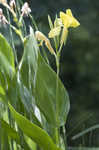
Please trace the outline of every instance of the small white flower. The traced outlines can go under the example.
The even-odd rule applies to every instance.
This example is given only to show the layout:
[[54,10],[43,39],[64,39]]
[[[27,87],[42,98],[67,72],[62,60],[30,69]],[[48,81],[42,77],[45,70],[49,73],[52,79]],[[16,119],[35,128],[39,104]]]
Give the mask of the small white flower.
[[3,11],[0,7],[0,16],[3,15]]
[[31,10],[27,2],[26,1],[22,7],[21,12],[22,12],[22,16],[28,16],[31,11]]
[[11,9],[14,9],[16,7],[16,3],[15,0],[10,0],[10,3],[9,4]]
[[9,24],[6,18],[3,14],[3,11],[0,7],[0,23],[3,25]]

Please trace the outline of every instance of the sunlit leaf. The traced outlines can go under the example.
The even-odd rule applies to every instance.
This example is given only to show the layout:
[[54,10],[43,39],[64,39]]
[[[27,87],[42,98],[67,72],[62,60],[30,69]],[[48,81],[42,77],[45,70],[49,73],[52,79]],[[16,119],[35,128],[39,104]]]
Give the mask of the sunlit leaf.
[[23,132],[25,134],[29,137],[40,146],[45,150],[60,150],[60,149],[56,147],[56,146],[53,142],[51,138],[44,130],[32,123],[27,119],[23,116],[21,115],[17,112],[15,110],[11,105],[10,103],[9,106],[9,107],[12,114],[15,120],[20,128]]
[[38,66],[37,75],[36,83],[36,87],[35,89],[36,91],[35,95],[37,104],[41,111],[45,116],[48,122],[55,126],[60,126],[65,124],[66,120],[69,110],[70,105],[69,102],[69,97],[67,92],[64,86],[59,78],[58,79],[58,94],[56,99],[56,83],[57,78],[56,74],[46,63],[40,54],[39,52]]
[[[1,131],[5,132],[3,133],[5,134],[1,136],[3,137],[4,136],[4,140],[5,140],[9,141],[7,142],[9,143],[11,139],[13,140],[23,148],[25,149],[23,150],[30,150],[24,139],[23,140],[23,144],[21,144],[20,136],[19,136],[18,132],[17,132],[6,122],[2,119],[0,119],[0,128],[1,126],[0,131],[0,135],[2,132]],[[5,137],[9,137],[7,139]],[[5,146],[5,141],[4,144]]]
[[33,85],[35,82],[36,71],[37,67],[38,51],[38,46],[36,40],[34,36],[34,33],[31,27],[30,30],[30,35],[31,36],[27,37],[24,47],[24,51],[22,59],[19,66],[20,72],[20,76],[19,80],[23,81],[22,82],[26,87],[31,88],[31,84]]
[[1,70],[2,68],[4,72],[5,71],[8,75],[13,75],[11,74],[15,72],[14,57],[12,49],[5,38],[4,38],[2,34],[0,34],[0,64]]

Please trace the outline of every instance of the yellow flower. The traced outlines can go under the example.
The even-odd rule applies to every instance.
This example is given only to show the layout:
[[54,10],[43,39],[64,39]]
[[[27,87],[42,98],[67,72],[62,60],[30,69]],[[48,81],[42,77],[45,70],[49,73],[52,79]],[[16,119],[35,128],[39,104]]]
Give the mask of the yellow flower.
[[56,18],[54,22],[54,27],[57,27],[62,26],[62,20],[60,18]]
[[57,27],[56,27],[51,30],[50,31],[48,35],[50,39],[51,38],[52,38],[59,35],[61,30],[61,27],[59,26]]
[[66,26],[66,28],[73,27],[78,27],[80,24],[78,20],[77,22],[77,20],[72,14],[71,10],[69,8],[68,10],[67,8],[66,13],[62,12],[60,12],[60,17],[65,28]]
[[43,43],[44,42],[46,46],[51,53],[51,54],[56,55],[54,49],[53,49],[49,40],[42,32],[38,31],[36,31],[35,34],[36,39],[42,42],[40,43]]
[[68,30],[65,26],[62,31],[62,33],[60,43],[63,44],[64,42],[64,46],[65,45],[67,38],[68,34]]

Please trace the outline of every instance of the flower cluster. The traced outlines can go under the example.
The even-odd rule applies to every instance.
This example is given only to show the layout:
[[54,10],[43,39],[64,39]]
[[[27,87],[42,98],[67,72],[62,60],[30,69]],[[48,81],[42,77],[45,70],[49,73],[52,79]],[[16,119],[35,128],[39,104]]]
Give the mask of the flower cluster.
[[22,16],[28,16],[31,11],[31,9],[29,7],[28,3],[26,1],[22,7],[21,12],[22,12]]
[[62,12],[60,12],[60,18],[56,18],[54,25],[54,28],[52,28],[48,35],[49,35],[49,38],[54,38],[55,36],[59,36],[59,35],[61,31],[62,28],[63,30],[60,42],[62,43],[66,43],[65,42],[68,32],[68,28],[73,27],[75,28],[79,26],[80,24],[78,20],[77,22],[77,20],[72,14],[71,10],[69,8],[68,10],[67,8],[66,13]]
[[44,34],[39,31],[36,31],[35,34],[36,39],[42,42],[41,43],[40,45],[44,44],[42,43],[44,42],[46,46],[49,50],[51,53],[51,54],[55,55],[54,49],[53,49],[49,40]]
[[[15,0],[10,0],[9,5],[6,0],[0,0],[0,3],[8,9],[12,14],[14,18],[14,20],[16,23],[17,21],[18,23],[18,18],[15,11],[16,5],[16,4]],[[31,10],[27,2],[25,2],[22,7],[21,9],[21,13],[22,12],[20,17],[21,19],[19,19],[20,21],[22,19],[22,17],[27,16],[28,16],[31,11]],[[5,24],[9,22],[5,19],[5,15],[4,17],[1,7],[0,9],[0,23],[1,21],[4,25]]]
[[[35,36],[38,41],[40,41],[40,45],[42,45],[44,43],[45,45],[51,53],[52,54],[56,57],[58,50],[60,54],[60,52],[62,48],[63,44],[65,44],[67,37],[68,33],[68,29],[71,27],[77,28],[80,24],[78,20],[74,17],[70,9],[68,9],[67,8],[66,13],[62,12],[60,12],[60,15],[58,19],[57,16],[53,24],[50,17],[49,18],[49,24],[51,29],[49,33],[48,32],[48,37],[50,38],[54,38],[54,41],[56,50],[55,52],[52,46],[50,41],[44,34],[39,31],[37,31],[35,32]],[[16,23],[18,27],[18,29],[9,23],[6,18],[3,14],[3,12],[1,8],[0,9],[0,23],[4,24],[2,25],[9,24],[16,33],[21,37],[22,41],[24,41],[24,38],[22,36],[22,32],[20,30],[20,26],[22,25],[22,21],[23,17],[28,16],[32,16],[28,14],[32,13],[28,3],[26,1],[23,5],[21,9],[21,14],[18,18],[16,11],[16,4],[15,0],[10,0],[9,5],[6,0],[0,0],[0,3],[3,5],[12,13],[14,20]],[[59,49],[59,45],[60,43],[60,47]],[[56,38],[57,37],[59,38]],[[57,39],[59,40],[56,40]]]
[[[58,37],[59,35],[60,41],[60,46],[61,44],[59,51],[60,53],[63,44],[65,44],[67,38],[68,32],[68,28],[73,27],[75,28],[79,26],[80,24],[78,20],[77,22],[77,20],[72,14],[71,10],[69,8],[68,10],[67,8],[66,13],[62,12],[60,12],[60,17],[55,19],[54,24],[52,22],[50,17],[48,16],[50,28],[51,28],[50,32],[48,33],[48,37],[50,38],[54,38],[54,42],[55,40],[56,35]],[[39,40],[44,41],[46,46],[49,50],[51,53],[52,55],[53,53],[56,57],[56,54],[54,50],[51,45],[50,41],[47,37],[46,38],[44,34],[38,31],[36,31],[36,38]],[[61,37],[60,39],[60,35],[61,33]]]
[[16,9],[16,4],[15,0],[10,0],[10,4],[9,2],[10,8],[14,10],[15,7]]
[[3,14],[3,10],[0,8],[0,23],[4,25],[8,24],[8,22],[6,18]]

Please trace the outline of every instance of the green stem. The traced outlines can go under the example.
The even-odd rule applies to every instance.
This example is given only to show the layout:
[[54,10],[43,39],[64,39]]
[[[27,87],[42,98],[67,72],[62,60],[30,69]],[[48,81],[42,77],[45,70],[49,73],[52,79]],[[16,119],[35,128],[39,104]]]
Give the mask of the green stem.
[[62,42],[59,49],[58,54],[60,54],[62,49],[63,43],[64,42]]
[[65,125],[62,127],[63,131],[63,138],[66,150],[67,150],[67,141],[66,132]]
[[[58,108],[59,110],[57,101],[58,97],[58,91],[59,93],[58,89],[58,85],[59,71],[59,56],[57,52],[56,58],[56,62],[57,72],[56,85],[56,118],[57,126],[59,124],[58,115]],[[55,134],[56,136],[56,143],[59,147],[60,140],[59,139],[59,128],[58,127],[54,130],[56,130]]]
[[56,142],[55,140],[57,146],[59,146],[59,142],[60,144],[59,139],[59,131],[57,127],[55,129],[55,138]]
[[[13,36],[12,30],[10,25],[10,31],[11,39],[11,43],[13,48],[15,59],[16,64],[18,64],[17,54],[15,48]],[[8,20],[11,25],[10,15],[8,9],[6,7],[7,12]]]
[[34,26],[36,30],[37,32],[38,30],[38,28],[34,19],[32,15],[30,14],[29,13],[30,20],[31,18],[32,23]]
[[9,24],[10,26],[16,33],[20,38],[24,44],[24,39],[20,30],[19,30],[15,27],[13,25]]

